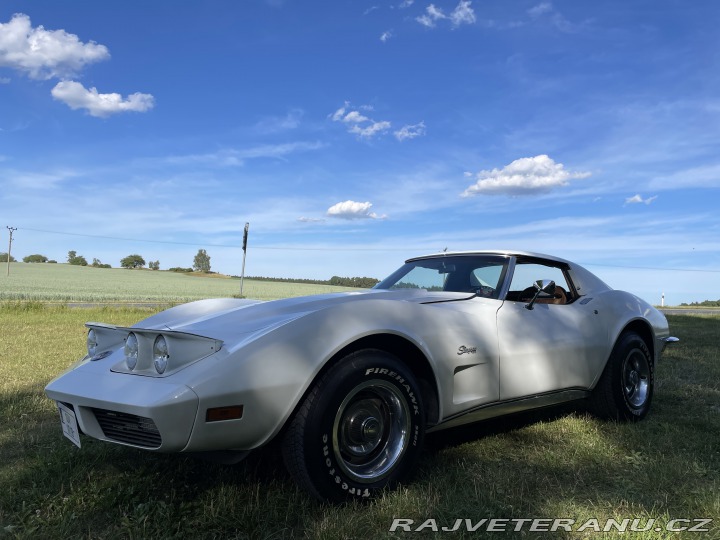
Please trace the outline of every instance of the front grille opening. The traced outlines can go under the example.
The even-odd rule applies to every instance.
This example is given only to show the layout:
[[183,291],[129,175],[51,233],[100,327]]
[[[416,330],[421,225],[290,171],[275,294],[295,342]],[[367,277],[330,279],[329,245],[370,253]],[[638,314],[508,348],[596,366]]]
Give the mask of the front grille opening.
[[158,429],[152,419],[125,413],[100,409],[92,409],[96,419],[106,437],[111,440],[127,444],[148,448],[158,448],[162,445],[162,440]]

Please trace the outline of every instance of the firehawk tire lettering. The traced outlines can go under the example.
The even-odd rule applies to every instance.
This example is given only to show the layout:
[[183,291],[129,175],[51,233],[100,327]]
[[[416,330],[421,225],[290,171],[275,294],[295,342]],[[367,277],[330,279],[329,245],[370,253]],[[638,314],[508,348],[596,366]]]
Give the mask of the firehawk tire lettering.
[[295,414],[286,433],[283,454],[288,469],[297,482],[321,500],[342,501],[371,498],[387,487],[392,488],[410,478],[421,449],[425,426],[425,414],[419,387],[411,370],[395,356],[380,350],[366,349],[349,355],[330,368],[313,386]]

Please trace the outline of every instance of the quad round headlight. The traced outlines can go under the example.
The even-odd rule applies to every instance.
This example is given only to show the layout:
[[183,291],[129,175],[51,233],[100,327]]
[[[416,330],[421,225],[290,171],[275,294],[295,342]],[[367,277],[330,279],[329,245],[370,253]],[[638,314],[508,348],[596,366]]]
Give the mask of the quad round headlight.
[[86,343],[87,345],[88,356],[92,357],[96,356],[98,345],[96,333],[94,329],[91,329],[88,331]]
[[158,335],[154,341],[153,350],[153,357],[155,369],[159,374],[163,374],[166,370],[169,358],[169,352],[166,339],[162,335]]
[[135,334],[131,332],[126,338],[124,350],[125,358],[128,369],[132,370],[136,368],[138,357],[138,340]]

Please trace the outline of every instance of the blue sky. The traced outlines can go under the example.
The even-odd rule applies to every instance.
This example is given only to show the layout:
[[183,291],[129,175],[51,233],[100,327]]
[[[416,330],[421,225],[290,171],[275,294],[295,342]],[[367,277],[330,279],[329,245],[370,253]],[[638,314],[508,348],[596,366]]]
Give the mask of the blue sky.
[[0,246],[8,244],[5,226],[15,226],[13,255],[40,253],[63,262],[69,250],[117,266],[123,256],[136,252],[167,267],[190,266],[199,247],[208,250],[213,270],[239,275],[243,225],[251,222],[246,274],[327,279],[333,275],[385,277],[407,257],[443,250],[520,249],[550,253],[582,263],[610,284],[658,304],[663,291],[668,304],[720,298],[720,35],[717,31],[720,3],[708,0],[688,1],[400,0],[387,3],[368,0],[202,2],[153,1],[149,3],[25,1],[0,2]]

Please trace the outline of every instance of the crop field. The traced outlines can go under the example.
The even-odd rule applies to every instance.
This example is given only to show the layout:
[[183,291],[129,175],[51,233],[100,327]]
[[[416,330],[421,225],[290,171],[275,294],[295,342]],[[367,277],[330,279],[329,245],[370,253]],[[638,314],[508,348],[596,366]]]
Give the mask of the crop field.
[[[571,519],[583,524],[589,520],[638,520],[639,529],[651,525],[646,532],[593,531],[509,532],[488,534],[492,538],[631,539],[720,538],[720,363],[718,359],[720,317],[670,316],[671,331],[683,341],[668,351],[657,368],[657,386],[652,411],[646,420],[632,425],[600,421],[572,407],[481,423],[430,437],[412,483],[371,503],[334,506],[319,504],[297,488],[285,472],[276,446],[255,453],[236,466],[219,465],[182,455],[159,455],[83,438],[81,450],[62,437],[56,406],[42,394],[48,381],[85,353],[83,321],[93,319],[126,326],[154,312],[148,308],[78,308],[13,302],[0,305],[0,538],[27,539],[266,539],[469,538],[478,536],[464,527],[448,533],[458,519],[476,524],[484,519]],[[707,533],[667,532],[667,523],[688,527],[696,523],[672,520],[713,519]],[[428,523],[420,532],[390,531],[394,518],[413,520],[413,529]]]
[[[31,301],[64,303],[69,302],[87,302],[91,303],[116,302],[164,304],[178,303],[207,298],[228,297],[240,294],[240,280],[231,278],[146,270],[108,269],[58,264],[11,263],[10,276],[0,275],[0,301]],[[271,282],[244,280],[243,295],[248,298],[267,300],[306,295],[359,290],[333,286],[298,283]],[[3,275],[5,266],[0,264]]]

